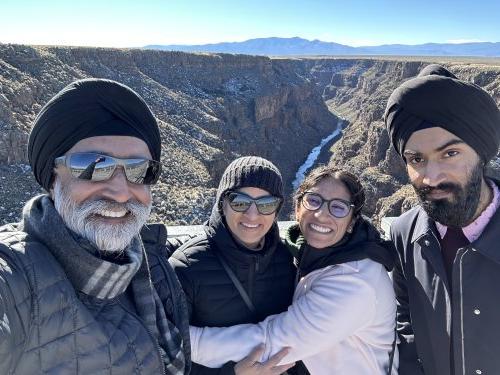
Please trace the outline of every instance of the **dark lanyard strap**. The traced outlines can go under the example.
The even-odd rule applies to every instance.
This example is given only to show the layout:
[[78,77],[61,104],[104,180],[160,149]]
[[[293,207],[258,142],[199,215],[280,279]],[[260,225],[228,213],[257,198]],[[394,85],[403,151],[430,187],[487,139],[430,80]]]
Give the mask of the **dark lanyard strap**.
[[243,286],[236,276],[233,271],[222,256],[216,252],[212,246],[212,250],[223,267],[225,271],[238,291],[243,300],[250,311],[254,314],[256,314],[256,309],[251,300],[248,294],[245,290]]

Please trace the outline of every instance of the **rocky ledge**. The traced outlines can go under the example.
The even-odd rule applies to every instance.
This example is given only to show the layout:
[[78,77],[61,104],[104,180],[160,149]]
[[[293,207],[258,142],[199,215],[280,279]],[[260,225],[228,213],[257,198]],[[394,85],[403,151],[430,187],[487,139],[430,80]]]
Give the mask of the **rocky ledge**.
[[[26,158],[26,141],[33,119],[46,101],[68,83],[80,78],[95,77],[114,79],[130,86],[143,97],[155,113],[161,127],[164,172],[160,182],[153,188],[154,202],[153,219],[172,224],[195,224],[203,222],[209,214],[218,180],[226,165],[234,158],[241,155],[260,155],[273,161],[283,172],[287,195],[291,194],[291,185],[297,170],[313,147],[334,131],[340,118],[347,120],[341,138],[321,152],[317,161],[347,167],[360,175],[369,195],[365,213],[378,221],[383,215],[396,215],[415,204],[415,199],[406,179],[404,166],[389,144],[382,117],[388,96],[401,82],[416,75],[421,68],[431,62],[441,62],[459,77],[480,85],[500,103],[500,62],[496,60],[479,61],[472,59],[464,60],[365,58],[335,58],[271,59],[266,57],[220,54],[193,54],[177,52],[91,48],[25,46],[0,44],[0,202],[0,223],[19,219],[21,204],[40,190],[31,176]],[[289,203],[282,212],[281,219],[288,219],[293,211]],[[491,173],[500,175],[500,161],[490,167]]]

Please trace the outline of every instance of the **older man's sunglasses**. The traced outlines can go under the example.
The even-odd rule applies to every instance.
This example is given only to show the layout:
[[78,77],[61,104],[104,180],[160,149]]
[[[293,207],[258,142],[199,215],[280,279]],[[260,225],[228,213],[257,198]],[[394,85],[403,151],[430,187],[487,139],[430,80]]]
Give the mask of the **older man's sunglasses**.
[[276,212],[281,205],[282,199],[278,197],[270,195],[261,197],[255,199],[244,193],[240,192],[233,192],[231,191],[226,194],[230,208],[235,211],[243,213],[247,211],[253,203],[255,204],[258,212],[263,215],[270,215]]
[[161,173],[161,166],[159,162],[153,160],[142,158],[132,158],[122,159],[103,154],[95,153],[75,153],[62,156],[55,159],[55,166],[63,165],[69,169],[72,176],[79,179],[97,182],[98,181],[104,181],[111,178],[116,168],[119,166],[123,167],[127,180],[132,183],[149,185],[157,182]]

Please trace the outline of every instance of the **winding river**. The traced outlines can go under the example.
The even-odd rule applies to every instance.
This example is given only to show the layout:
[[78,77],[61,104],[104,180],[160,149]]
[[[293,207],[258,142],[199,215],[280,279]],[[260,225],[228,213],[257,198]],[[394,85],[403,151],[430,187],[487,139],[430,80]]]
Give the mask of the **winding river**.
[[323,147],[334,138],[340,134],[342,130],[342,126],[345,120],[339,120],[337,124],[337,128],[329,135],[321,140],[320,144],[312,149],[310,153],[303,164],[299,168],[292,183],[293,192],[295,191],[306,175],[308,170],[313,166],[319,155]]

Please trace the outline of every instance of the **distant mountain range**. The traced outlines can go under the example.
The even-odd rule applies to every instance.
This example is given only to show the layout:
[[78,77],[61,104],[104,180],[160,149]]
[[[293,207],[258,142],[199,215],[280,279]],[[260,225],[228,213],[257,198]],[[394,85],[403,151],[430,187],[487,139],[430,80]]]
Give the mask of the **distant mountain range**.
[[241,42],[226,42],[213,44],[195,45],[149,45],[142,48],[190,52],[205,52],[279,56],[302,55],[375,55],[420,56],[467,56],[500,57],[500,42],[481,42],[454,44],[429,43],[417,45],[392,44],[376,46],[355,47],[331,42],[325,42],[318,40],[309,40],[297,37],[287,38],[270,37],[253,39]]

